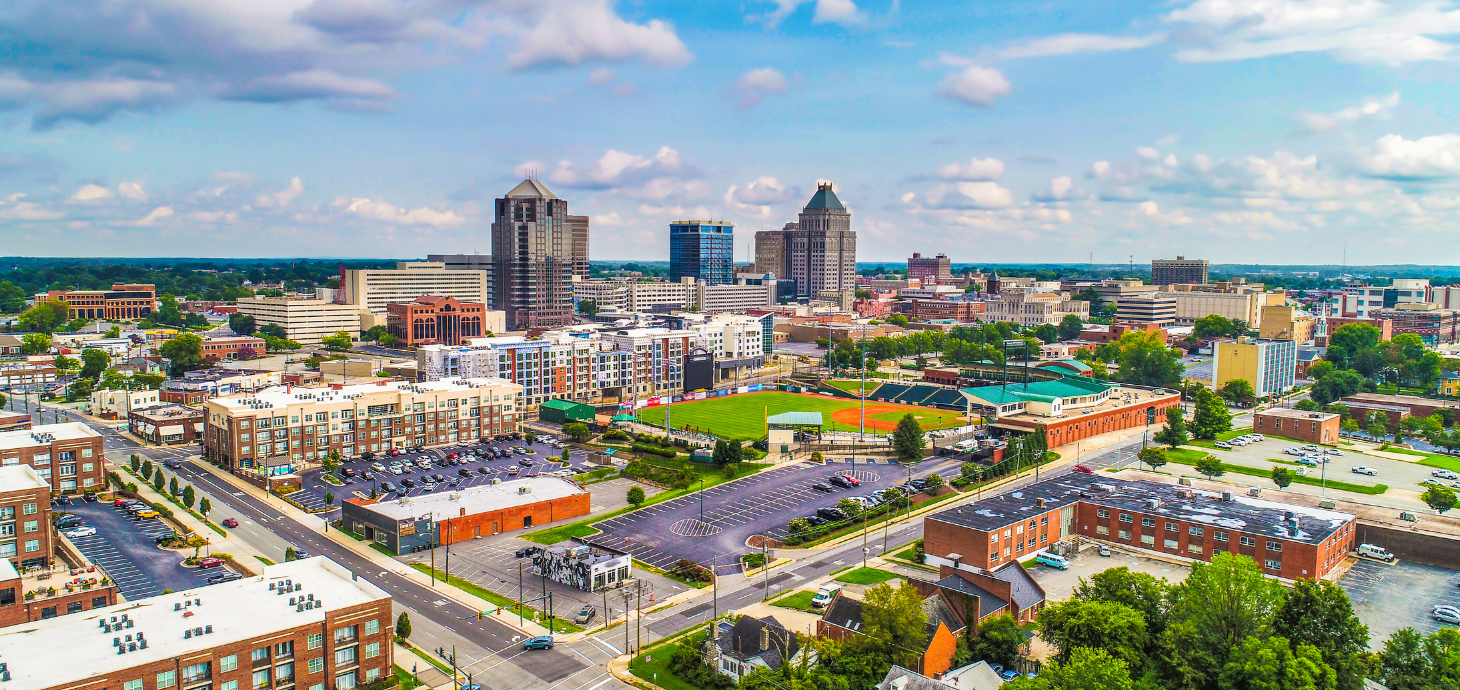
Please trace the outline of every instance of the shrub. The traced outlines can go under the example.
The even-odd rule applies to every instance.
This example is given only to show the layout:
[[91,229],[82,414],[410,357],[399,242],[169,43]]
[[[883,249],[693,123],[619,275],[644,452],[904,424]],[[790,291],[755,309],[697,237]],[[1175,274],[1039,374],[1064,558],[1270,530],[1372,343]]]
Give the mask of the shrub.
[[629,438],[628,434],[621,430],[613,429],[602,434],[601,438],[605,440],[619,441],[628,439]]
[[673,458],[677,456],[677,452],[670,448],[659,447],[636,442],[632,445],[632,449],[636,452],[655,455],[667,458]]
[[924,539],[920,538],[913,543],[913,560],[918,563],[925,563]]
[[746,569],[755,569],[765,565],[766,560],[764,554],[758,553],[751,553],[743,555],[742,559]]
[[667,572],[671,575],[693,582],[698,582],[709,583],[713,581],[713,575],[708,569],[692,561],[685,559],[679,559]]

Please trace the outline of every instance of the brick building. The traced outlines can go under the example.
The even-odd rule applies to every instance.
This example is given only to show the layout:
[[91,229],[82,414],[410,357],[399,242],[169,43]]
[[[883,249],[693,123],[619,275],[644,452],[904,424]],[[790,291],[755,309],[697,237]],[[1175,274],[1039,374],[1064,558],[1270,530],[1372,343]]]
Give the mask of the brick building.
[[0,630],[0,649],[5,650],[6,690],[189,690],[281,688],[350,690],[391,676],[393,620],[390,595],[327,559],[318,557],[267,566],[263,575],[150,598],[95,610],[94,615],[61,617]]
[[1417,396],[1370,393],[1359,393],[1343,398],[1339,401],[1355,411],[1365,414],[1371,411],[1384,411],[1392,424],[1407,416],[1411,416],[1423,418],[1428,417],[1446,408],[1453,410],[1460,414],[1460,401],[1434,399]]
[[104,487],[103,446],[102,436],[82,423],[70,422],[35,426],[28,430],[0,432],[0,466],[29,465],[57,492],[67,493]]
[[1140,331],[1156,333],[1164,342],[1169,339],[1166,331],[1157,324],[1153,323],[1116,323],[1111,325],[1087,324],[1083,327],[1078,339],[1089,343],[1104,344],[1119,340],[1124,334],[1134,331]]
[[22,412],[0,411],[0,432],[8,431],[29,430],[32,426],[32,416],[30,413]]
[[590,494],[571,481],[555,477],[534,477],[412,497],[409,501],[350,498],[343,503],[343,522],[351,530],[397,554],[407,554],[435,543],[445,545],[587,515],[590,511]]
[[23,392],[35,392],[55,382],[57,371],[50,362],[13,362],[0,365],[0,386],[4,386],[8,391]]
[[1322,577],[1341,561],[1355,544],[1355,515],[1173,485],[1072,473],[981,501],[977,506],[956,507],[926,517],[924,524],[926,561],[929,565],[994,569],[1010,561],[1025,559],[1075,535],[1176,558],[1209,561],[1216,553],[1231,552],[1251,557],[1268,575],[1290,580]]
[[125,284],[112,284],[111,290],[52,290],[47,292],[47,300],[63,300],[70,306],[68,318],[105,319],[136,319],[144,317],[152,313],[156,304],[155,284]]
[[1341,420],[1341,415],[1277,407],[1254,412],[1253,432],[1292,439],[1309,443],[1332,445],[1338,442]]
[[[17,569],[49,566],[54,537],[50,515],[50,485],[29,465],[0,465],[0,557]],[[0,585],[0,609],[6,605],[3,593],[4,585]]]
[[128,418],[129,432],[151,444],[164,445],[191,444],[203,439],[205,425],[203,410],[182,405],[168,405],[130,411]]
[[911,299],[904,304],[904,314],[910,318],[916,318],[926,320],[942,320],[949,319],[964,323],[975,321],[985,312],[986,303],[982,301],[961,301],[929,299]]
[[[937,591],[923,592],[923,610],[926,617],[924,646],[913,665],[913,670],[928,676],[936,677],[950,669],[958,640],[964,633],[966,621],[957,597],[951,600]],[[817,637],[843,642],[863,635],[862,602],[845,594],[839,594],[816,623]]]
[[248,348],[256,355],[265,354],[267,342],[262,338],[251,336],[230,336],[228,337],[209,337],[204,339],[202,346],[202,357],[215,362],[224,359],[235,359],[241,349]]
[[996,418],[992,426],[1021,433],[1044,433],[1051,448],[1117,430],[1164,424],[1166,409],[1180,404],[1180,392],[1109,383],[1077,374],[1049,381],[960,389],[968,404],[968,413]]
[[108,606],[117,603],[117,589],[104,572],[86,561],[70,564],[51,557],[58,541],[52,526],[49,485],[28,465],[0,466],[0,628]]
[[487,306],[483,303],[463,302],[451,296],[423,295],[408,303],[394,303],[386,305],[387,313],[387,326],[391,334],[400,339],[403,345],[409,347],[431,344],[458,346],[463,344],[463,339],[483,336],[488,327],[483,324]]
[[1373,318],[1392,321],[1392,330],[1395,335],[1408,333],[1418,335],[1425,344],[1432,348],[1460,341],[1460,311],[1437,308],[1433,303],[1416,303],[1412,304],[1400,304],[1394,307],[1375,310],[1370,313]]

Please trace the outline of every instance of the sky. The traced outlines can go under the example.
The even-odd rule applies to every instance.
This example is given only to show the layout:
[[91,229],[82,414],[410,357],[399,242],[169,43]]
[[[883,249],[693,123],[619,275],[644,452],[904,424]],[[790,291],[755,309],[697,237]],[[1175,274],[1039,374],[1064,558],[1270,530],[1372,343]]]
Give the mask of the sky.
[[823,179],[852,211],[860,261],[902,261],[912,252],[946,253],[957,263],[1139,262],[1181,254],[1226,263],[1460,264],[1460,127],[1455,116],[1460,3],[1441,0],[1169,0],[1165,2],[862,0],[12,0],[0,4],[0,256],[424,257],[427,253],[489,252],[492,201],[531,173],[591,220],[592,260],[667,260],[670,220],[729,219],[737,225],[736,259],[752,260],[754,231],[790,223]]

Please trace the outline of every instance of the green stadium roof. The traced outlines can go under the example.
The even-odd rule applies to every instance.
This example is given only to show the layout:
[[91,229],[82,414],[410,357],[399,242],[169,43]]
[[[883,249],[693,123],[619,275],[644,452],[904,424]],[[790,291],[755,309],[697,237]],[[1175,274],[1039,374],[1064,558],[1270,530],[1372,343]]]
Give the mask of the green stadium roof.
[[622,421],[636,421],[637,418],[634,415],[626,413],[622,413],[612,417],[611,421],[615,422]]
[[1081,376],[1067,376],[1057,380],[1033,382],[1026,384],[1011,384],[1007,387],[999,386],[989,386],[960,389],[962,393],[994,405],[1011,403],[1032,399],[1048,401],[1052,397],[1066,398],[1097,394],[1115,386],[1111,384],[1097,381]]
[[822,417],[820,412],[809,412],[793,411],[770,416],[766,419],[768,424],[795,426],[822,426]]

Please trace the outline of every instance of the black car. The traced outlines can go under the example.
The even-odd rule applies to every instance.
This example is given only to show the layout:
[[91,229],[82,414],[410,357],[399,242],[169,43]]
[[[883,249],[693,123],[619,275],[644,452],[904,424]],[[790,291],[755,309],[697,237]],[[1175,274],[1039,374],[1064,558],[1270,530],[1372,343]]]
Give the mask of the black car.
[[344,477],[353,477],[357,474],[355,470],[349,467],[345,467],[340,469],[340,474]]
[[387,481],[380,484],[379,487],[382,491],[389,492],[393,492],[397,491],[397,486],[391,482]]
[[483,466],[478,468],[477,472],[482,475],[490,475],[494,471],[487,467]]
[[[414,488],[418,485],[416,483],[413,479],[407,478],[403,478],[401,481],[401,486],[407,488]],[[424,476],[422,480],[425,480]]]
[[169,459],[164,461],[163,465],[171,469],[180,469],[183,465],[181,460],[173,459]]
[[818,482],[811,485],[810,489],[811,488],[814,490],[824,492],[831,492],[834,490],[833,487],[827,484]]
[[828,479],[828,483],[835,486],[848,489],[852,488],[853,484],[843,476],[839,475],[834,475]]
[[533,555],[539,551],[539,547],[529,546],[517,550],[515,553],[515,558],[522,558]]
[[831,507],[817,509],[817,515],[826,519],[834,521],[845,520],[847,517],[843,511],[837,508]]
[[66,496],[59,496],[54,499],[54,503],[61,505],[71,505],[71,499]]
[[66,515],[59,518],[55,521],[55,525],[59,528],[63,529],[81,525],[82,519],[76,515]]
[[827,522],[827,520],[817,515],[811,515],[803,518],[810,526],[818,526]]
[[472,471],[467,468],[463,468],[458,470],[458,475],[464,477],[472,477]]
[[370,460],[374,460],[376,456],[375,452],[367,451],[364,452],[359,455],[363,459],[368,461]]
[[365,470],[361,472],[361,478],[365,480],[373,480],[376,476],[374,472],[369,470]]
[[434,473],[436,474],[431,475],[434,480],[439,483],[445,483],[446,479],[443,474],[439,473]]
[[230,571],[213,575],[207,579],[207,584],[215,584],[233,581],[241,579],[243,576],[239,573]]

